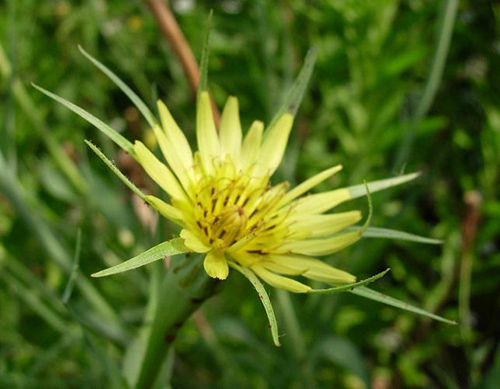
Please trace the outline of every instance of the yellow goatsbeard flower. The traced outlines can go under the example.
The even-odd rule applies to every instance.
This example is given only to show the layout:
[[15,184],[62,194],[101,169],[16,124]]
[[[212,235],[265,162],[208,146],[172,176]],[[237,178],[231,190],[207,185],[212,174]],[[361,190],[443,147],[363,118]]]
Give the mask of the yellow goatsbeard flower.
[[196,125],[198,152],[193,153],[186,138],[163,103],[158,103],[162,127],[156,126],[152,129],[169,167],[161,162],[139,140],[133,145],[137,159],[151,178],[170,196],[170,204],[152,196],[146,196],[146,200],[164,216],[182,227],[181,236],[186,247],[194,252],[206,254],[203,267],[209,276],[223,280],[228,277],[230,261],[251,270],[267,283],[275,287],[301,293],[309,291],[310,287],[286,276],[300,276],[334,285],[353,283],[357,278],[312,257],[332,254],[356,242],[361,236],[361,230],[336,234],[361,220],[361,213],[357,211],[329,214],[323,214],[351,197],[348,189],[339,189],[324,193],[300,197],[312,188],[341,170],[341,166],[332,167],[307,180],[291,190],[286,182],[271,187],[270,178],[282,160],[293,123],[293,116],[286,112],[263,135],[263,123],[255,120],[243,140],[239,116],[237,98],[229,98],[222,114],[219,133],[214,123],[209,94],[203,91],[198,98]]

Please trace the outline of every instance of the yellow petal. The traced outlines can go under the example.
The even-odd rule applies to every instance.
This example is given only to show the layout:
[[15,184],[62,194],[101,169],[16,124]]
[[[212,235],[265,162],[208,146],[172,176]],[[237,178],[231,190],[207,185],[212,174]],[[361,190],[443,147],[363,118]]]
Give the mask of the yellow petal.
[[165,104],[159,100],[158,103],[158,108],[162,125],[167,137],[170,141],[175,147],[179,155],[180,159],[184,162],[188,169],[192,166],[193,162],[193,158],[192,151],[188,142],[183,132],[179,127],[173,118]]
[[227,261],[223,254],[217,255],[214,251],[210,251],[206,256],[203,263],[205,271],[210,277],[219,279],[224,280],[226,279],[229,273],[229,269]]
[[283,250],[288,250],[293,253],[309,255],[326,255],[335,253],[353,244],[361,238],[362,232],[360,231],[354,231],[345,234],[323,239],[310,239],[294,241],[286,243],[279,248]]
[[231,156],[232,161],[236,161],[240,153],[242,137],[242,132],[239,115],[238,100],[234,97],[229,97],[224,108],[221,118],[220,127],[220,141],[223,151]]
[[200,253],[204,253],[210,250],[211,248],[205,244],[194,234],[189,230],[185,229],[183,229],[180,234],[181,237],[185,240],[184,243],[188,248],[195,252]]
[[260,256],[255,254],[251,254],[244,250],[240,250],[232,252],[233,251],[227,250],[226,250],[225,254],[234,259],[235,261],[236,262],[245,267],[249,267],[259,261],[260,257]]
[[253,271],[268,284],[276,288],[283,289],[295,293],[306,293],[312,288],[295,280],[285,277],[276,274],[267,270],[261,265],[255,265],[251,267],[252,272]]
[[243,171],[245,170],[256,162],[259,156],[261,144],[262,135],[264,127],[263,123],[260,121],[254,121],[244,139],[241,151],[239,158],[239,164]]
[[134,150],[136,154],[138,161],[152,179],[165,191],[172,197],[175,198],[187,200],[186,194],[175,177],[167,167],[167,166],[159,161],[149,149],[140,141],[136,141],[134,145]]
[[210,97],[207,91],[202,91],[198,99],[197,112],[197,120],[196,124],[197,128],[197,136],[198,146],[204,168],[207,173],[212,173],[214,169],[213,164],[215,158],[220,156],[220,144],[214,121],[211,105]]
[[351,199],[351,195],[348,189],[343,188],[327,192],[312,195],[296,200],[297,201],[291,204],[294,205],[293,209],[296,214],[305,214],[303,213],[316,214],[326,212],[345,201]]
[[182,215],[180,211],[176,208],[160,199],[154,196],[148,195],[144,197],[144,200],[159,212],[163,216],[177,223],[182,219]]
[[352,283],[356,281],[356,277],[342,270],[335,268],[320,260],[301,256],[287,255],[273,255],[271,259],[276,263],[282,263],[289,268],[299,271],[303,271],[303,269],[308,269],[302,274],[304,277],[334,285]]
[[272,174],[277,168],[281,162],[285,151],[289,136],[293,123],[293,116],[288,113],[284,113],[277,121],[265,134],[260,153],[259,159],[262,164],[269,174]]
[[302,195],[317,185],[330,177],[341,170],[342,170],[342,165],[337,165],[322,172],[310,178],[288,192],[285,196],[280,202],[279,206],[285,205],[296,198]]
[[186,190],[190,187],[190,174],[193,163],[192,158],[190,162],[189,158],[183,160],[180,156],[177,149],[167,137],[162,129],[158,126],[154,126],[153,130],[163,155],[180,182]]
[[298,276],[303,274],[309,270],[305,267],[301,269],[293,268],[289,267],[282,263],[279,263],[271,260],[271,257],[270,260],[268,260],[260,262],[260,263],[264,268],[273,272],[276,273],[292,276]]
[[310,232],[309,237],[323,237],[331,235],[344,229],[360,221],[362,217],[360,210],[333,214],[322,215],[312,214],[314,215],[306,214],[300,215],[295,217],[290,227],[290,232],[298,232],[304,229]]

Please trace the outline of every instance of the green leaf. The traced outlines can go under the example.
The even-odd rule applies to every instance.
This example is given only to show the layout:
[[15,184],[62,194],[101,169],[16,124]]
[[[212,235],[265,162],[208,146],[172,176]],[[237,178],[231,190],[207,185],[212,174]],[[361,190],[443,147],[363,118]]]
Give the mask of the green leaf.
[[184,244],[184,240],[181,238],[176,238],[169,241],[161,243],[131,259],[117,265],[98,272],[93,274],[92,277],[103,277],[128,271],[151,263],[164,258],[165,257],[189,252],[189,249]]
[[265,288],[255,274],[251,271],[243,267],[242,267],[231,261],[228,261],[229,265],[238,271],[242,274],[249,280],[256,290],[262,302],[267,315],[271,330],[271,332],[274,343],[277,347],[281,347],[279,339],[278,331],[278,327],[273,307],[269,297]]
[[83,109],[77,106],[69,101],[34,84],[31,85],[51,98],[68,108],[93,125],[107,136],[113,141],[121,148],[133,156],[135,155],[132,143],[130,142],[112,128],[100,120]]
[[213,15],[213,11],[211,10],[207,19],[204,35],[203,44],[200,63],[200,72],[198,88],[198,98],[200,93],[208,90],[207,80],[208,78],[208,67],[210,47],[210,35],[212,24]]
[[427,317],[431,318],[438,321],[453,325],[457,325],[457,322],[444,318],[422,309],[411,305],[405,302],[399,300],[363,286],[362,287],[355,289],[349,292],[359,296],[374,300],[394,307],[414,313]]
[[309,50],[306,56],[303,66],[298,76],[288,91],[283,102],[271,121],[268,128],[272,128],[276,121],[285,113],[291,113],[294,117],[301,103],[307,86],[311,77],[317,57],[317,51],[314,47]]
[[149,124],[152,127],[157,124],[157,120],[147,106],[138,95],[129,88],[119,77],[103,64],[96,59],[84,50],[79,44],[78,48],[83,55],[89,60],[105,74],[125,93],[134,104],[137,108],[142,114]]
[[[363,232],[362,236],[365,238],[383,238],[409,241],[427,244],[441,244],[444,242],[442,240],[425,237],[401,231],[389,229],[373,227],[369,227]],[[347,229],[349,231],[353,231],[361,229],[361,227],[355,226]]]
[[364,280],[349,284],[341,286],[329,288],[321,289],[312,289],[307,293],[314,294],[331,294],[345,292],[350,291],[356,288],[360,287],[365,286],[383,277],[386,273],[390,271],[389,267],[388,269]]
[[134,192],[137,196],[145,201],[145,194],[141,191],[114,165],[112,161],[111,161],[101,152],[99,148],[86,139],[85,142],[99,157],[111,170],[128,188]]
[[371,193],[377,192],[395,186],[400,185],[416,178],[421,174],[418,172],[391,178],[375,181],[365,184],[361,184],[353,186],[346,188],[350,191],[351,199],[359,198],[367,194],[367,187]]

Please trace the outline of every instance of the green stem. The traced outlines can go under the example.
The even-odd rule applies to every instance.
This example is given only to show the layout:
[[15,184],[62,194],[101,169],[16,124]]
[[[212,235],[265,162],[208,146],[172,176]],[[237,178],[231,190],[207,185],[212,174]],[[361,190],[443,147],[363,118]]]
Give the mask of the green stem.
[[138,389],[151,388],[155,382],[170,348],[174,341],[179,330],[192,314],[203,302],[216,293],[219,282],[208,277],[202,268],[201,258],[195,258],[190,255],[182,259],[176,257],[172,259],[174,264],[164,278],[160,290],[160,297],[157,303],[156,314],[150,327],[143,349],[143,355],[137,377],[133,386]]

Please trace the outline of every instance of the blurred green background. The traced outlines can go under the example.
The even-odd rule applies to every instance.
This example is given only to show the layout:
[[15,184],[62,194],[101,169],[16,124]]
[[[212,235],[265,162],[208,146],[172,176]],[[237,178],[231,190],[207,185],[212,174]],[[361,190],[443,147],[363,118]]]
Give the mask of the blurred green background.
[[[284,164],[276,178],[297,182],[340,162],[345,170],[318,189],[323,190],[419,170],[424,175],[409,185],[374,195],[374,226],[392,228],[444,240],[442,247],[368,238],[327,260],[363,278],[391,266],[392,271],[372,288],[462,323],[460,327],[441,324],[351,295],[291,296],[292,307],[270,289],[281,327],[283,348],[273,347],[265,313],[251,285],[238,274],[232,274],[222,293],[211,299],[179,333],[167,374],[172,388],[470,388],[493,389],[500,386],[500,222],[499,178],[500,160],[500,2],[484,0],[444,1],[422,0],[211,1],[177,0],[169,3],[195,54],[199,58],[207,15],[214,10],[209,77],[210,88],[220,108],[229,94],[239,96],[244,129],[255,119],[269,121],[300,68],[308,48],[316,45],[319,54],[316,68],[295,124]],[[152,235],[129,191],[85,146],[83,139],[93,140],[136,182],[144,177],[100,133],[71,112],[34,90],[29,83],[36,83],[84,107],[132,140],[149,138],[147,127],[127,98],[77,51],[78,43],[114,71],[154,108],[157,97],[164,100],[191,140],[194,136],[194,97],[180,65],[144,2],[112,0],[68,1],[3,0],[0,5],[0,388],[124,388],[119,372],[130,337],[142,323],[148,294],[149,268],[102,279],[90,279],[89,274],[129,258],[173,235],[172,227],[161,222],[157,233]],[[80,250],[80,275],[68,309],[61,302],[72,263]],[[365,201],[344,207],[366,209]]]

